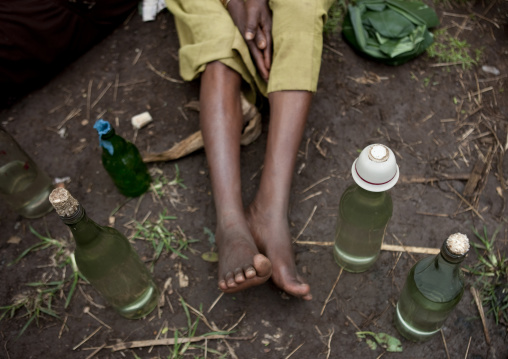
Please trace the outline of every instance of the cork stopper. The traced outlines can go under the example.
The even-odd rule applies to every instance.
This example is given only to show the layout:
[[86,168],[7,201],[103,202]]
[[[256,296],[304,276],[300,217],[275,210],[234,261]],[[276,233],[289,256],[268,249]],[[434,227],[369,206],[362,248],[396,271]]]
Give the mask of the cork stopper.
[[462,256],[466,254],[469,250],[470,248],[469,241],[466,235],[460,233],[456,233],[449,236],[446,242],[446,246],[449,252],[453,254],[458,256]]
[[55,209],[57,213],[60,217],[69,217],[76,213],[79,207],[79,203],[66,189],[62,188],[55,188],[49,196],[49,200]]

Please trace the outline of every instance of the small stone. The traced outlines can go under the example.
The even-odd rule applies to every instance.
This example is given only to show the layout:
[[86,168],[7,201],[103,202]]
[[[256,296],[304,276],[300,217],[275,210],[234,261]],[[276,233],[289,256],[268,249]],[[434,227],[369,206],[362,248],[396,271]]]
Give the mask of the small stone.
[[153,120],[149,112],[144,112],[142,113],[132,117],[131,122],[134,128],[136,129],[140,129],[145,126]]

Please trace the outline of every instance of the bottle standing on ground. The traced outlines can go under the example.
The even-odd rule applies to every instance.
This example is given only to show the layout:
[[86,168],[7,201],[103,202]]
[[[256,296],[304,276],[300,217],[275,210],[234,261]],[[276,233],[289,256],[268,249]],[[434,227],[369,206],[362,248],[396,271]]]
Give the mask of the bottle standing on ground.
[[338,217],[335,236],[334,255],[336,262],[347,271],[354,272],[364,272],[373,265],[379,255],[386,228],[392,214],[392,200],[388,190],[395,185],[399,176],[399,170],[393,152],[386,146],[379,144],[374,144],[366,147],[352,166],[352,175],[355,183],[346,189],[340,200]]
[[463,276],[460,268],[460,264],[466,256],[470,247],[467,235],[457,233],[451,235],[444,243],[438,255],[426,257],[415,264],[409,273],[397,304],[395,316],[395,325],[400,333],[408,339],[415,341],[425,341],[440,330],[445,320],[462,298],[464,287]]
[[77,200],[72,197],[68,191],[62,188],[57,188],[51,194],[49,198],[61,219],[70,228],[76,243],[76,247],[74,255],[79,271],[102,296],[111,305],[123,316],[129,319],[143,318],[157,306],[159,293],[150,273],[129,242],[127,238],[114,228],[98,225],[87,216],[84,209]]
[[150,185],[151,179],[146,166],[136,146],[115,133],[115,131],[108,122],[101,119],[95,123],[94,128],[98,131],[100,139],[100,144],[103,148],[102,159],[103,166],[112,178],[116,186],[123,195],[130,197],[137,197],[147,191]]
[[0,197],[17,213],[26,218],[37,218],[42,216],[51,211],[52,207],[48,199],[49,195],[53,188],[52,181],[46,173],[39,169],[32,159],[24,152],[16,141],[2,128],[0,128]]

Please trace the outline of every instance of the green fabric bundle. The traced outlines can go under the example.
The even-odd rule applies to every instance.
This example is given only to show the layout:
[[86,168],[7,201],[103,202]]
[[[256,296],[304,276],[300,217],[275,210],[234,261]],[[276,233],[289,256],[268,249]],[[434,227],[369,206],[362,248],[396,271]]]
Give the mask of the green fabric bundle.
[[358,0],[355,5],[349,5],[347,14],[343,23],[343,34],[348,43],[355,49],[366,56],[390,65],[399,65],[421,54],[433,41],[433,36],[428,29],[436,26],[440,23],[433,9],[419,1],[389,0]]

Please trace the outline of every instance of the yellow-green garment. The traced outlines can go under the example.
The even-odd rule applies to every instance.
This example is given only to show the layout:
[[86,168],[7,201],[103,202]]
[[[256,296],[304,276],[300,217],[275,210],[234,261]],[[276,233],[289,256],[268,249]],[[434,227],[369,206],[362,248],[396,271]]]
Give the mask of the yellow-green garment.
[[270,0],[269,5],[272,11],[273,60],[268,85],[258,74],[247,45],[220,0],[165,0],[169,10],[173,13],[180,42],[179,58],[180,62],[180,73],[183,79],[189,81],[198,77],[209,62],[220,61],[238,72],[249,85],[250,89],[246,95],[249,100],[254,100],[256,90],[265,96],[270,92],[286,90],[297,90],[316,91],[321,62],[322,44],[322,32],[327,12],[334,0]]

